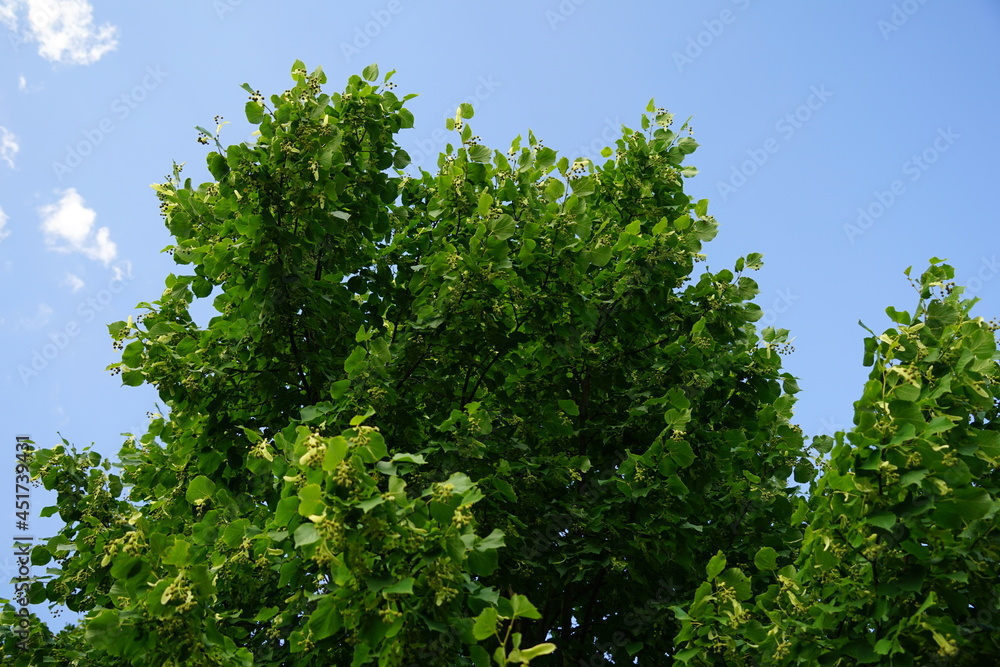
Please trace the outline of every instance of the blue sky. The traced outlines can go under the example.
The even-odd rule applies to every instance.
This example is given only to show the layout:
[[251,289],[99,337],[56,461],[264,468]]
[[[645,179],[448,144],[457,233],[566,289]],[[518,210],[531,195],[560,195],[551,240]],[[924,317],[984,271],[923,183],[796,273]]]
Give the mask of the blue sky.
[[[760,0],[661,2],[562,0],[462,4],[389,0],[342,3],[229,0],[122,3],[98,0],[0,0],[0,315],[3,437],[13,454],[15,434],[30,434],[41,447],[66,439],[114,455],[125,432],[142,431],[157,398],[153,389],[124,387],[103,368],[117,359],[104,324],[128,317],[137,302],[157,299],[174,262],[159,251],[170,243],[149,184],[162,181],[174,162],[188,162],[187,175],[202,177],[205,152],[193,126],[214,127],[214,115],[225,116],[224,143],[248,139],[243,81],[267,94],[287,89],[292,61],[325,67],[332,91],[370,62],[396,71],[397,93],[419,93],[409,104],[417,123],[399,139],[418,163],[430,167],[447,141],[442,123],[463,100],[475,104],[472,126],[486,144],[500,149],[529,128],[560,154],[595,157],[624,124],[634,127],[649,98],[692,124],[701,147],[689,160],[701,171],[685,185],[691,196],[708,199],[722,230],[705,249],[711,269],[731,268],[738,256],[763,252],[766,266],[757,274],[765,323],[791,329],[796,350],[784,363],[801,380],[797,419],[808,435],[849,427],[863,380],[861,320],[878,332],[888,326],[885,306],[911,310],[916,296],[901,272],[911,264],[918,274],[931,256],[947,258],[987,319],[1000,314],[1000,246],[995,229],[1000,92],[1000,4],[986,0],[870,0],[866,2],[767,3]],[[0,474],[0,498],[14,499],[14,470]],[[13,558],[6,547],[0,559],[0,580],[13,576]],[[34,515],[50,498],[35,490]],[[7,545],[14,530],[4,521],[0,538]],[[43,535],[48,524],[35,520],[31,531]]]

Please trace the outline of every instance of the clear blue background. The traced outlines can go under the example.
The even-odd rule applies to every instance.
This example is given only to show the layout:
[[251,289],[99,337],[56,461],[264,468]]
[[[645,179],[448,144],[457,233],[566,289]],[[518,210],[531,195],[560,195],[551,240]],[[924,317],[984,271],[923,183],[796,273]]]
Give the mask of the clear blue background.
[[[706,249],[711,269],[730,268],[741,254],[763,252],[766,266],[757,275],[765,323],[791,329],[796,350],[784,363],[801,381],[797,419],[808,435],[849,427],[863,380],[861,319],[878,332],[888,326],[885,306],[912,309],[916,296],[901,272],[911,264],[918,274],[933,255],[954,264],[958,281],[983,300],[976,312],[988,318],[1000,312],[1000,250],[996,230],[1000,6],[987,0],[946,3],[942,0],[768,3],[757,0],[654,2],[578,0],[462,4],[412,0],[284,3],[244,0],[130,3],[0,0],[0,244],[3,444],[13,460],[14,434],[29,433],[41,447],[66,439],[114,455],[127,432],[141,432],[158,399],[151,388],[128,388],[102,369],[117,359],[104,324],[127,317],[136,303],[157,299],[174,264],[160,249],[170,243],[149,184],[162,181],[174,161],[188,163],[187,175],[202,176],[206,148],[196,143],[195,124],[214,128],[217,113],[225,117],[224,142],[235,143],[250,136],[242,115],[245,81],[266,95],[289,87],[288,69],[296,58],[327,71],[330,92],[371,62],[396,71],[397,94],[420,94],[410,105],[417,123],[400,142],[428,169],[446,141],[442,123],[463,100],[475,104],[474,130],[487,145],[502,149],[530,127],[549,146],[572,157],[591,155],[615,138],[621,124],[635,127],[648,99],[691,121],[701,147],[690,160],[701,172],[685,184],[691,196],[709,199],[722,232]],[[0,498],[13,513],[13,463],[0,476]],[[12,551],[0,551],[0,580],[14,575]],[[33,500],[34,514],[52,500],[38,489]],[[0,543],[9,544],[13,521],[3,520]],[[35,520],[31,531],[41,535],[55,526]]]

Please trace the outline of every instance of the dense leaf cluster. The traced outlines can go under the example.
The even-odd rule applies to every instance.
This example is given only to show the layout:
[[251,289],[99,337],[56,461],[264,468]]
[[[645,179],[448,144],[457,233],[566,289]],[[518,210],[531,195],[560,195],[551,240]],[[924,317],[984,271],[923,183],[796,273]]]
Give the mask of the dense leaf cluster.
[[[464,103],[446,124],[457,134],[432,172],[414,169],[394,137],[414,119],[374,65],[333,96],[321,91],[326,75],[295,63],[292,88],[267,100],[247,84],[246,118],[258,128],[255,142],[222,147],[218,132],[200,129],[213,182],[195,185],[177,168],[156,190],[181,272],[140,316],[109,325],[123,359],[112,367],[128,385],[153,384],[167,407],[144,434],[128,439],[116,464],[65,444],[37,452],[31,471],[56,492],[64,530],[31,553],[35,565],[52,565],[28,596],[86,614],[82,621],[55,636],[38,626],[25,653],[7,631],[4,664],[151,665],[341,665],[634,664],[813,664],[880,660],[907,665],[929,648],[973,662],[996,648],[992,624],[962,624],[996,600],[995,473],[1000,437],[994,429],[996,348],[992,333],[954,293],[932,296],[951,269],[937,264],[920,279],[921,303],[915,315],[890,311],[899,327],[865,342],[872,371],[853,432],[807,442],[790,420],[797,385],[779,365],[787,331],[755,330],[758,254],[739,259],[732,271],[695,270],[718,224],[682,187],[695,141],[652,101],[637,130],[626,128],[602,164],[561,158],[530,134],[502,152],[482,146],[468,124],[474,110]],[[205,325],[191,315],[196,299],[210,299],[217,314]]]

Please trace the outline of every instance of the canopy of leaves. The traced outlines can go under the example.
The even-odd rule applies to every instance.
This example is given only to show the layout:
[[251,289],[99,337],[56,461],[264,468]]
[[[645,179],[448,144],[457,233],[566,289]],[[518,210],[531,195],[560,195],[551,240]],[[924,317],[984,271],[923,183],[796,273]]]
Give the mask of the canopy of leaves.
[[677,639],[685,648],[676,655],[687,664],[777,664],[985,665],[995,663],[1000,651],[998,623],[1000,540],[996,527],[1000,481],[996,470],[1000,459],[1000,373],[994,325],[968,314],[975,300],[960,298],[964,289],[953,284],[954,269],[934,259],[929,270],[913,283],[920,296],[914,314],[889,307],[886,312],[896,326],[865,340],[865,365],[873,368],[856,407],[855,427],[847,434],[837,433],[822,475],[810,487],[809,499],[800,501],[794,519],[804,527],[804,537],[781,568],[763,552],[755,567],[733,576],[742,581],[752,575],[758,584],[741,592],[719,573],[728,559],[720,551],[689,609],[675,608],[685,627]]
[[[787,331],[755,330],[758,253],[739,259],[733,271],[694,271],[717,223],[682,187],[695,142],[651,101],[637,131],[626,127],[602,164],[560,157],[529,133],[504,152],[482,146],[469,125],[469,104],[446,123],[455,135],[433,172],[412,168],[394,136],[414,119],[374,65],[331,96],[322,90],[326,75],[296,62],[292,89],[266,99],[247,84],[246,118],[258,128],[255,142],[222,147],[218,134],[202,130],[212,182],[195,186],[178,168],[157,191],[180,271],[140,316],[109,325],[123,359],[111,367],[129,385],[152,384],[168,407],[142,435],[128,439],[116,463],[66,444],[37,452],[30,470],[53,490],[65,528],[31,553],[34,565],[51,567],[29,590],[30,602],[62,604],[86,616],[57,636],[38,626],[25,650],[8,629],[2,636],[7,664],[151,665],[334,665],[644,664],[737,664],[894,659],[933,650],[989,653],[995,631],[958,628],[955,620],[995,601],[994,468],[1000,445],[991,438],[997,352],[992,334],[956,297],[930,298],[949,269],[941,264],[921,278],[922,302],[914,317],[893,311],[900,326],[866,344],[874,374],[858,406],[858,427],[836,437],[829,460],[815,459],[790,418],[797,384],[779,365]],[[202,326],[190,314],[197,299],[209,299],[217,314]],[[791,479],[812,489],[805,500]]]

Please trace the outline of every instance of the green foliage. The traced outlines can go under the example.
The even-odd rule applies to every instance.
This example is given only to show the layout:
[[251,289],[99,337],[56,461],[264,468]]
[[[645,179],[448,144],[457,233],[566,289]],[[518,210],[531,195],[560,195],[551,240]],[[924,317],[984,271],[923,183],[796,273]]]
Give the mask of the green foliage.
[[991,664],[1000,653],[1000,635],[994,621],[999,595],[996,575],[1000,544],[995,528],[1000,486],[996,470],[1000,457],[998,352],[992,326],[968,313],[976,300],[961,299],[962,289],[951,284],[953,269],[935,260],[914,285],[920,295],[914,314],[886,309],[896,326],[865,340],[865,364],[873,368],[856,408],[855,427],[848,433],[837,433],[822,474],[810,487],[809,499],[801,501],[792,521],[804,528],[803,540],[776,573],[770,556],[758,558],[759,594],[753,599],[712,570],[690,609],[675,609],[684,626],[678,639],[686,648],[677,655],[686,664],[848,665],[874,663],[889,665],[941,664],[970,665]]
[[[31,553],[33,562],[52,565],[29,592],[32,601],[65,605],[85,618],[56,636],[39,627],[29,651],[17,653],[13,633],[1,635],[11,666],[76,660],[79,665],[345,665],[634,664],[772,662],[838,657],[919,655],[933,641],[985,647],[947,621],[965,599],[988,603],[994,488],[986,484],[1000,449],[990,435],[995,345],[991,334],[954,295],[932,300],[929,290],[949,272],[940,264],[924,280],[917,314],[889,313],[901,326],[865,346],[874,369],[853,433],[812,442],[829,460],[816,459],[790,419],[797,384],[779,365],[787,330],[755,330],[758,253],[739,258],[733,271],[694,270],[718,227],[707,206],[683,193],[684,159],[698,144],[651,102],[637,132],[626,127],[601,164],[561,157],[529,133],[501,153],[480,144],[468,123],[474,110],[464,103],[445,124],[457,134],[432,171],[413,169],[394,136],[414,119],[375,65],[350,78],[343,93],[323,93],[324,73],[295,62],[292,89],[266,99],[247,84],[246,119],[257,128],[256,142],[223,147],[219,136],[200,129],[213,182],[195,185],[177,167],[156,190],[182,274],[168,276],[161,299],[139,305],[144,314],[108,326],[123,359],[111,367],[127,385],[153,384],[168,408],[125,445],[116,464],[64,444],[36,454],[30,470],[56,493],[63,530]],[[197,299],[210,299],[217,315],[201,325],[190,314]],[[791,478],[812,488],[805,500]]]

